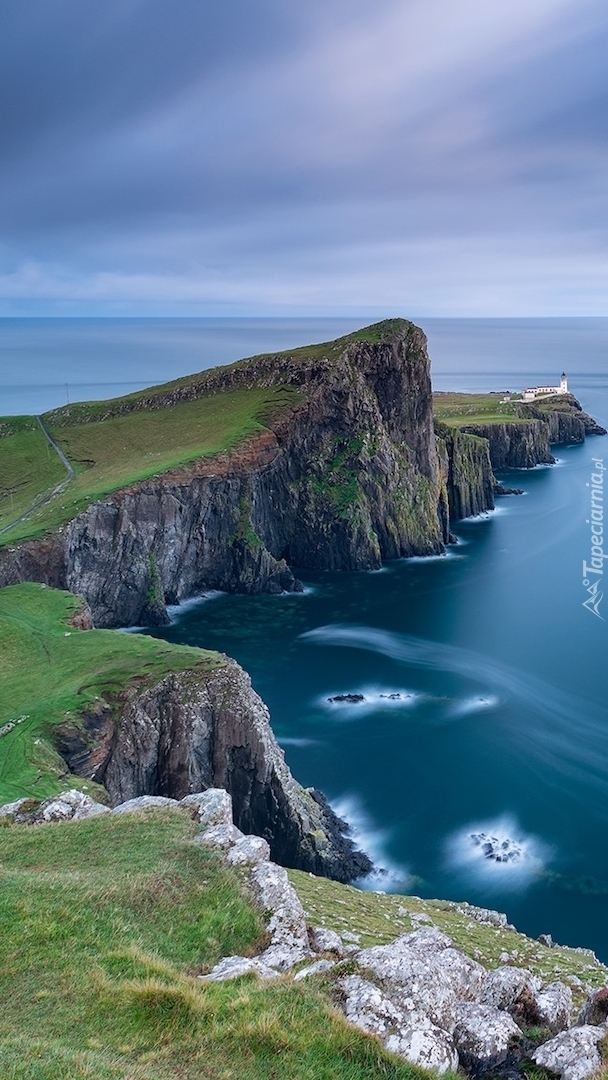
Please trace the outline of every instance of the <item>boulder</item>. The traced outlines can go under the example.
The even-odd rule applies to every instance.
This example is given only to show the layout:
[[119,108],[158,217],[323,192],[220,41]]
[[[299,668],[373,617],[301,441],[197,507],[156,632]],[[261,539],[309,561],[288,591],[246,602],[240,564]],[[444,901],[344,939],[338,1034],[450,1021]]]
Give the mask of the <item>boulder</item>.
[[188,795],[180,801],[180,806],[186,808],[193,818],[201,823],[205,827],[216,825],[233,824],[233,817],[232,800],[230,794],[222,788],[210,788],[205,791]]
[[276,969],[269,966],[259,957],[250,958],[238,956],[232,956],[221,959],[209,974],[197,977],[202,981],[224,981],[250,974],[254,974],[263,979],[276,978],[279,974]]
[[441,1073],[457,1068],[458,1058],[453,1042],[447,1033],[432,1023],[428,1017],[419,1012],[407,1012],[399,1007],[373,983],[359,976],[353,975],[339,980],[339,984],[345,995],[343,1010],[348,1021],[365,1032],[378,1036],[389,1051],[398,1055],[410,1063],[425,1066]]
[[510,1010],[515,1004],[525,990],[534,993],[539,990],[542,984],[541,980],[532,974],[529,970],[505,965],[489,972],[484,981],[479,999],[480,1003],[504,1010]]
[[346,955],[341,936],[335,931],[321,927],[313,927],[310,932],[310,938],[312,946],[316,951],[323,952],[332,952],[340,956]]
[[456,1009],[456,1023],[453,1036],[461,1064],[466,1068],[492,1068],[501,1064],[506,1060],[512,1041],[523,1033],[508,1014],[504,1011],[489,1005],[466,1002],[458,1005]]
[[608,985],[589,994],[580,1012],[576,1021],[578,1025],[592,1025],[597,1026],[605,1023],[608,1018]]
[[453,1042],[449,1034],[432,1023],[426,1016],[410,1014],[409,1023],[404,1029],[387,1037],[384,1041],[385,1049],[398,1055],[410,1063],[433,1070],[440,1075],[449,1071],[455,1071],[458,1065],[458,1055]]
[[562,1080],[586,1080],[601,1066],[601,1057],[598,1045],[606,1033],[605,1029],[590,1025],[585,1025],[562,1032],[552,1039],[538,1048],[532,1055],[532,1059],[535,1063],[552,1071]]
[[312,964],[298,971],[294,976],[294,981],[301,981],[311,976],[331,969],[335,966],[335,962],[325,959],[319,959]]
[[228,824],[213,825],[198,834],[193,838],[196,843],[212,848],[215,848],[227,852],[238,843],[245,839],[244,834],[236,827],[232,823]]
[[253,867],[250,877],[251,886],[255,897],[262,909],[272,912],[267,926],[271,936],[271,944],[262,955],[260,959],[270,966],[283,971],[311,955],[305,915],[301,902],[290,883],[285,869],[273,863],[259,862]]
[[560,982],[554,982],[545,987],[535,995],[535,1001],[540,1023],[549,1029],[552,1033],[556,1034],[570,1027],[572,1016],[572,992],[570,987]]
[[30,798],[23,798],[6,804],[0,807],[0,821],[12,823],[28,822],[31,816],[40,806],[40,801]]
[[30,798],[23,798],[0,808],[0,820],[9,821],[16,824],[22,823],[31,825],[59,821],[78,820],[109,812],[108,807],[95,801],[89,796],[82,792],[75,789],[71,789],[41,801]]
[[252,866],[260,862],[268,862],[270,858],[270,847],[267,841],[261,837],[253,836],[245,836],[239,840],[227,851],[227,861],[229,865],[236,866]]
[[177,800],[161,796],[144,795],[136,798],[130,799],[114,807],[112,811],[114,814],[118,814],[136,811],[143,809],[171,806],[175,807],[179,805]]
[[455,1022],[455,1007],[458,1002],[475,1000],[480,992],[486,973],[481,966],[453,947],[450,938],[435,928],[424,928],[409,934],[402,935],[389,945],[373,947],[362,950],[356,956],[358,963],[376,974],[394,1002],[405,1010],[422,1012],[436,1025],[451,1031]]

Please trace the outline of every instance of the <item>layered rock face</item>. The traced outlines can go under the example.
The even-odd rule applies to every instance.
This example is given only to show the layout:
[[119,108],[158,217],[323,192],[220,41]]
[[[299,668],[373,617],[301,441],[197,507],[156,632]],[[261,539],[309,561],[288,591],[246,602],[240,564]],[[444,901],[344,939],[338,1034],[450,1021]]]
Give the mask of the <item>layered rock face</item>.
[[355,850],[344,823],[338,819],[320,793],[302,788],[294,779],[271,730],[268,709],[253,690],[248,676],[234,661],[228,660],[210,672],[193,670],[165,677],[158,685],[139,693],[130,692],[112,708],[100,705],[97,711],[83,718],[83,725],[62,725],[57,745],[72,771],[104,784],[113,805],[145,795],[180,799],[193,792],[220,787],[231,793],[235,824],[244,832],[257,834],[268,841],[274,859],[282,864],[346,882],[369,872],[373,867],[367,856]]
[[479,514],[494,508],[494,492],[496,484],[490,454],[489,444],[486,439],[457,429],[453,430],[441,425],[439,432],[440,459],[446,485],[450,520],[458,520]]
[[262,434],[228,455],[133,486],[92,506],[47,542],[28,542],[0,555],[0,585],[31,578],[73,591],[87,599],[96,626],[147,624],[163,621],[166,605],[210,588],[250,592],[298,588],[288,564],[332,570],[372,569],[388,558],[439,553],[448,535],[447,495],[435,444],[429,364],[424,334],[412,324],[396,319],[376,341],[351,340],[297,356],[260,357],[207,375],[199,387],[191,384],[147,403],[150,409],[186,396],[253,386],[286,386],[298,401],[290,407],[286,389],[286,406]]

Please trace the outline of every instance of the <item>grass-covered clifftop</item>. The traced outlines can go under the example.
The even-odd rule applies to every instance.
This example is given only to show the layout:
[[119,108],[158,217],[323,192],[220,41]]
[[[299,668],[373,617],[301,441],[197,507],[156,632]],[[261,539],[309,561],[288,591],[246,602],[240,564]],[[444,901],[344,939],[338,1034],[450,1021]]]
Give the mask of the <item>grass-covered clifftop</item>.
[[[111,704],[131,688],[141,689],[159,682],[166,674],[195,668],[204,672],[224,662],[218,654],[184,646],[177,646],[152,638],[100,630],[81,630],[72,622],[82,608],[81,602],[73,595],[30,583],[0,589],[0,804],[28,795],[42,798],[61,790],[67,767],[53,747],[53,734],[58,725],[68,719],[75,723],[86,709],[99,701]],[[71,776],[69,784],[89,793],[101,792],[97,784]]]
[[195,978],[227,954],[255,954],[265,945],[263,916],[244,891],[237,873],[224,867],[218,857],[191,841],[198,827],[182,811],[157,810],[40,827],[14,826],[0,829],[0,1074],[3,1080],[372,1080],[422,1080],[428,1074],[387,1054],[375,1040],[348,1026],[332,1007],[331,989],[312,979],[296,983],[288,976],[266,984],[246,978],[226,983],[202,984]]

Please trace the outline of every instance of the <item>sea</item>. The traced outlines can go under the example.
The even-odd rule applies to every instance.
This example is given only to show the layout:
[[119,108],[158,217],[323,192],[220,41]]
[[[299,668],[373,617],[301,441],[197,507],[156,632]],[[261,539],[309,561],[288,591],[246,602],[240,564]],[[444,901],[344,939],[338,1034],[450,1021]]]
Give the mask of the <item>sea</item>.
[[[240,661],[270,709],[274,731],[299,782],[323,790],[378,868],[360,887],[468,902],[502,910],[519,929],[533,936],[548,932],[560,943],[592,949],[608,963],[608,603],[601,573],[591,572],[591,497],[608,464],[608,438],[590,437],[582,446],[556,447],[556,465],[501,474],[500,480],[525,492],[500,498],[495,511],[454,526],[458,542],[442,557],[394,561],[373,573],[321,573],[301,569],[302,594],[248,597],[214,594],[173,610],[170,627],[148,631],[167,640],[220,649]],[[0,320],[0,413],[42,412],[70,400],[107,397],[245,356],[334,338],[372,320],[316,319]],[[434,387],[441,390],[505,391],[557,380],[565,370],[571,390],[596,419],[608,427],[608,319],[417,319],[428,335]]]

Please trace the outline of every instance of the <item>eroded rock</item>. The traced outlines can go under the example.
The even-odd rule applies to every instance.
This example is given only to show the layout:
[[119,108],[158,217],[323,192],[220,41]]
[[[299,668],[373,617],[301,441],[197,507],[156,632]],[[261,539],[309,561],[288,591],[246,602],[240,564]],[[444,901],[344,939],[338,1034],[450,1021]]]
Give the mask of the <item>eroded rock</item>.
[[521,1036],[521,1031],[514,1021],[507,1013],[492,1006],[476,1003],[466,1002],[458,1005],[456,1009],[456,1023],[453,1034],[454,1040],[462,1066],[470,1068],[490,1068],[504,1063],[513,1040]]
[[204,791],[188,795],[181,799],[180,805],[186,808],[192,816],[196,820],[204,827],[218,825],[233,824],[232,798],[227,791],[221,788],[210,788]]
[[138,797],[130,799],[114,807],[111,813],[119,814],[136,811],[144,809],[170,806],[175,807],[179,805],[177,800],[163,796],[143,795]]
[[601,1040],[606,1034],[606,1030],[590,1025],[585,1025],[562,1032],[536,1050],[531,1057],[535,1063],[551,1070],[562,1080],[586,1080],[601,1066],[601,1057],[598,1047]]

